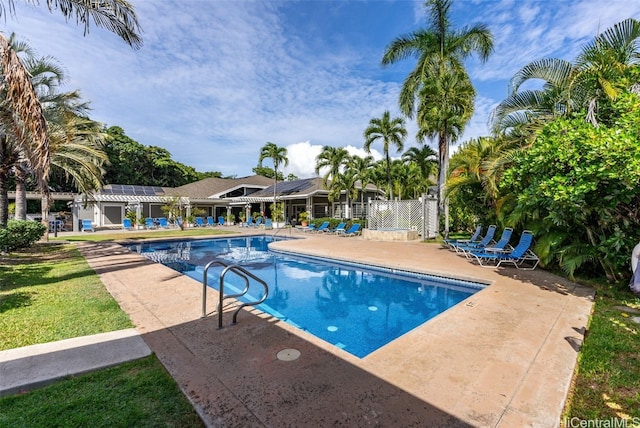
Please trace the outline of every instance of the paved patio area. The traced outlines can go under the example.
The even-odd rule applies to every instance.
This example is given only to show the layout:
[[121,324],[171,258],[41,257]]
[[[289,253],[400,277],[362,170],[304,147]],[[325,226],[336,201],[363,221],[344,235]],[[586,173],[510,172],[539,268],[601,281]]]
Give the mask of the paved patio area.
[[[374,264],[489,283],[485,289],[386,346],[360,359],[256,310],[241,311],[236,325],[217,330],[217,315],[202,318],[202,284],[133,253],[114,243],[79,243],[79,248],[137,327],[143,338],[181,387],[208,427],[307,427],[349,426],[414,427],[437,426],[510,427],[518,426],[557,427],[592,307],[593,291],[539,269],[529,272],[513,268],[487,269],[478,267],[440,246],[418,242],[381,242],[333,236],[292,233],[292,237],[304,238],[273,243],[272,247],[284,250]],[[300,357],[290,362],[277,359],[278,352],[286,349],[300,350]],[[209,311],[214,310],[217,292],[208,291]],[[225,326],[231,323],[231,315],[226,313]]]

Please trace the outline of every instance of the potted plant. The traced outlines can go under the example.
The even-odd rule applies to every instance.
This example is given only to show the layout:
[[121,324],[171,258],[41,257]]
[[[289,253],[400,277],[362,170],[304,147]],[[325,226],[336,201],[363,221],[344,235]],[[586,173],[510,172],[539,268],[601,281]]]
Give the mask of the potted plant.
[[284,212],[284,204],[282,201],[281,203],[271,204],[270,206],[271,212],[271,216],[273,223],[273,228],[279,228],[283,227],[285,223]]
[[298,218],[298,219],[302,227],[306,227],[308,226],[309,212],[307,211],[306,211],[299,213]]
[[226,222],[227,222],[226,224],[230,226],[234,224],[235,222],[235,215],[231,213],[230,212],[227,216]]

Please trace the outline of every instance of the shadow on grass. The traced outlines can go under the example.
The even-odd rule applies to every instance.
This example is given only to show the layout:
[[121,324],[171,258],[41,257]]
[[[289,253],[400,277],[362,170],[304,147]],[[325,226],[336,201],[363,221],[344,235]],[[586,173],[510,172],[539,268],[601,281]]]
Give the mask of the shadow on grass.
[[16,292],[5,295],[0,295],[0,313],[2,313],[13,309],[30,306],[33,300],[32,297],[35,293],[23,292]]

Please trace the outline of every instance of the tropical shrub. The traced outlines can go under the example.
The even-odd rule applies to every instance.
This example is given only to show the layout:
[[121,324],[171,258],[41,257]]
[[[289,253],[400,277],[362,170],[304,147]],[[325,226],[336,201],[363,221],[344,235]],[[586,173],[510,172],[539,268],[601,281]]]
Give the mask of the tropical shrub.
[[501,192],[512,194],[516,201],[510,217],[511,222],[533,230],[537,238],[536,249],[545,263],[556,263],[571,276],[579,269],[589,272],[604,272],[611,281],[630,275],[629,260],[632,249],[640,240],[640,99],[637,95],[626,93],[611,105],[618,118],[608,126],[595,127],[584,121],[584,112],[568,119],[558,119],[546,125],[536,139],[532,147],[519,153],[505,172],[501,185]]
[[8,251],[12,251],[23,248],[29,247],[43,237],[47,229],[47,226],[39,222],[27,220],[9,220],[6,228],[0,230],[0,250]]

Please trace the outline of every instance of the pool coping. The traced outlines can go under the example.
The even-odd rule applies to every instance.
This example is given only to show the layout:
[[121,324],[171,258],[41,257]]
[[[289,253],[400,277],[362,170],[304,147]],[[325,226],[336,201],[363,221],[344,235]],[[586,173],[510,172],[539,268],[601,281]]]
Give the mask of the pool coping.
[[[129,313],[145,341],[169,370],[208,426],[226,425],[295,426],[305,423],[361,421],[378,424],[446,421],[458,426],[557,426],[592,307],[593,291],[541,270],[525,272],[511,268],[483,269],[435,245],[409,242],[379,242],[333,236],[309,235],[297,240],[278,241],[276,247],[299,254],[358,261],[427,273],[445,274],[447,270],[458,276],[479,279],[492,283],[465,301],[361,360],[258,311],[244,311],[237,326],[216,331],[210,318],[200,319],[201,284],[189,278],[181,278],[168,268],[147,261],[114,243],[87,243],[78,246],[125,311]],[[302,348],[302,357],[283,369],[275,357],[276,351],[286,347]],[[296,403],[296,409],[274,410],[273,403],[286,398],[286,403]],[[254,384],[243,383],[228,375],[235,370]],[[245,362],[241,365],[218,349],[223,349]],[[326,394],[328,388],[342,398],[336,402]],[[368,396],[373,384],[378,396]],[[274,371],[281,373],[274,385]],[[340,411],[326,412],[333,405]],[[322,402],[324,410],[315,409]],[[304,385],[306,394],[299,394]]]

